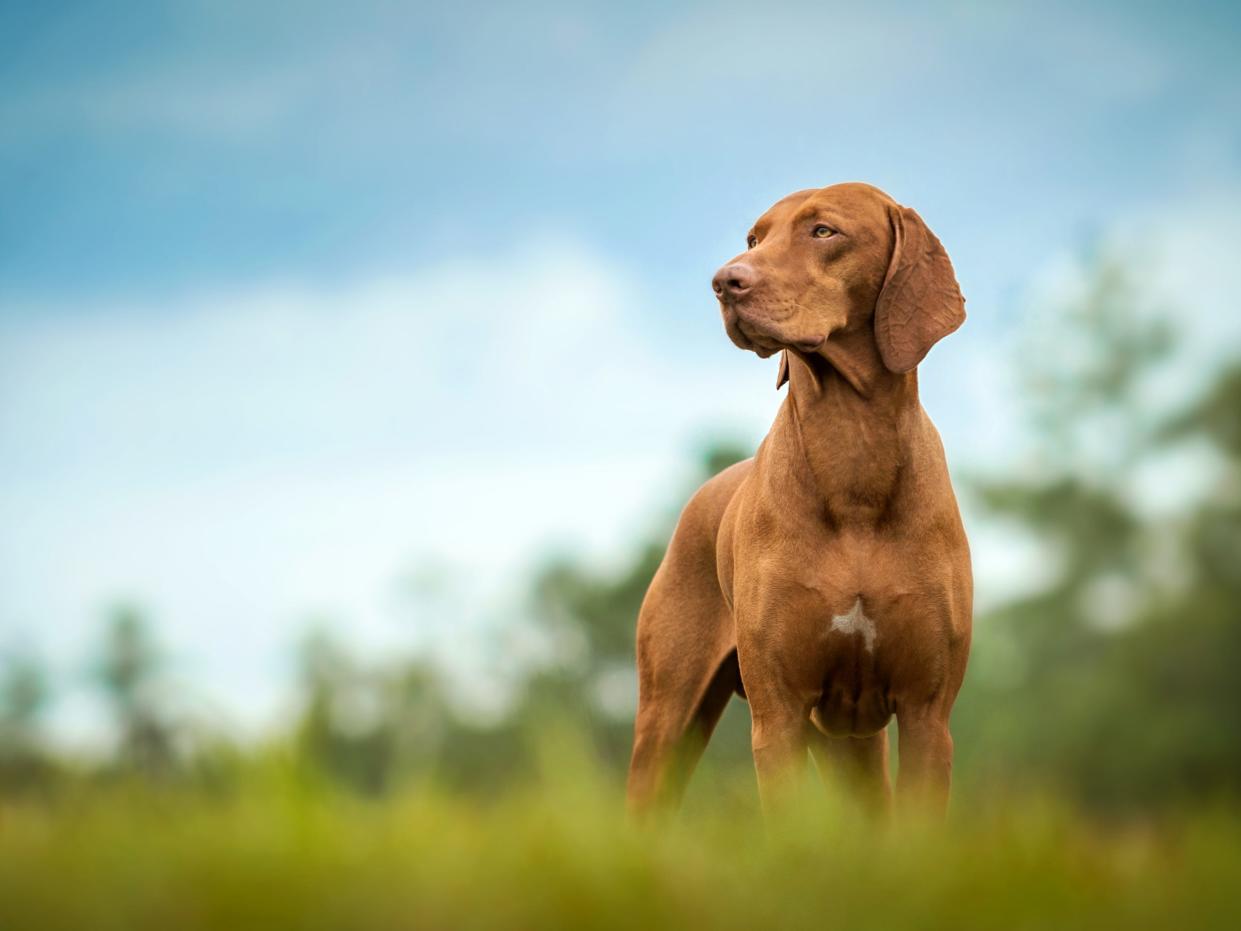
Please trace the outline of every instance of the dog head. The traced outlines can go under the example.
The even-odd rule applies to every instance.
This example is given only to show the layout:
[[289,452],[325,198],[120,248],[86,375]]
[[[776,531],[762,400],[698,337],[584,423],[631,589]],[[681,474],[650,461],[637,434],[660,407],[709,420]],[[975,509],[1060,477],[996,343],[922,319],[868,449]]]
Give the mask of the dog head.
[[[964,303],[950,261],[940,242],[913,209],[899,205],[879,189],[858,182],[796,192],[775,203],[753,226],[747,236],[747,250],[725,264],[713,277],[713,290],[719,300],[727,333],[734,343],[765,358],[783,349],[808,355],[821,352],[835,335],[866,333],[873,337],[884,366],[895,374],[913,370],[937,341],[958,328],[965,319]],[[782,365],[780,384],[787,376]]]

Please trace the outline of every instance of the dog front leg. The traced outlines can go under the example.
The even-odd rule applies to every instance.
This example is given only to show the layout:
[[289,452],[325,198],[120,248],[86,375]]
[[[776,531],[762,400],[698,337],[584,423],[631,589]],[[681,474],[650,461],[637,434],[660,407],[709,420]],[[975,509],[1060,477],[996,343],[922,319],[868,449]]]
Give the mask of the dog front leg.
[[806,717],[795,709],[771,709],[763,713],[752,708],[752,745],[761,803],[765,813],[772,814],[788,796],[800,786],[805,776],[807,759]]
[[761,802],[764,812],[770,815],[778,809],[781,803],[801,787],[807,772],[809,703],[800,699],[792,689],[781,688],[768,679],[762,686],[753,690],[746,686],[752,717],[751,740]]
[[814,726],[808,729],[810,751],[829,790],[840,788],[857,800],[867,812],[878,820],[886,820],[890,814],[892,794],[888,770],[888,734],[886,728],[869,737],[837,737],[825,735]]
[[897,798],[902,814],[942,819],[947,815],[953,754],[953,743],[946,714],[938,706],[923,706],[897,712],[900,760]]
[[739,670],[744,691],[751,710],[751,739],[761,804],[765,814],[773,814],[789,796],[801,789],[808,769],[808,728],[810,724],[810,710],[821,696],[822,675],[814,661],[805,661],[812,653],[798,640],[796,627],[783,624],[781,615],[774,611],[749,613],[739,612],[737,621]]

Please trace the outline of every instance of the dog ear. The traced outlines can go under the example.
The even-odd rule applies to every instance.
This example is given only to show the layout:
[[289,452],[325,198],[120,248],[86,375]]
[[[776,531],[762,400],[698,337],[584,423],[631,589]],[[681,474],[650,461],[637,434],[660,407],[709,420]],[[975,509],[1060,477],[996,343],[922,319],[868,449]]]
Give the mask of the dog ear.
[[788,354],[787,350],[781,350],[776,387],[778,391],[789,379],[789,371]]
[[908,207],[896,206],[890,212],[894,236],[893,251],[874,313],[874,329],[880,354],[887,369],[897,373],[904,373],[914,369],[935,343],[961,326],[965,318],[964,302],[949,258],[941,243],[915,211]]

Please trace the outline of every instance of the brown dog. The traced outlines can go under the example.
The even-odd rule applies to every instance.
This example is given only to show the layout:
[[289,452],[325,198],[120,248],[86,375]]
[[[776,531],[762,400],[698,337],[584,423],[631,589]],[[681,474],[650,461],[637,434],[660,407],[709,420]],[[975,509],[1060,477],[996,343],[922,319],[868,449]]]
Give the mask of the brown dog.
[[937,432],[919,402],[916,367],[934,343],[961,325],[965,308],[947,253],[918,215],[869,185],[850,183],[788,195],[759,218],[747,238],[748,249],[718,271],[712,283],[732,342],[763,357],[782,352],[777,386],[789,382],[789,394],[755,457],[714,476],[688,502],[640,611],[637,640],[639,703],[627,792],[635,810],[678,801],[706,741],[734,691],[751,702],[753,755],[765,808],[791,773],[803,767],[809,747],[821,769],[837,771],[877,809],[889,806],[887,723],[896,714],[900,741],[900,800],[919,799],[941,812],[947,805],[952,753],[948,716],[964,677],[971,634],[972,580],[968,547]]

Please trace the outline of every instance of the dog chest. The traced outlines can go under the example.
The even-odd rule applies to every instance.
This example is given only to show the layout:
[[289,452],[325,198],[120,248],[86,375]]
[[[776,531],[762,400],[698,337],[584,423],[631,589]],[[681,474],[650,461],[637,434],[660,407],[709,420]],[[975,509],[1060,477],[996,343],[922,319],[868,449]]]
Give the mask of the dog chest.
[[873,654],[877,637],[877,631],[875,623],[865,612],[860,595],[847,613],[832,615],[829,631],[847,636],[860,638],[866,651]]

